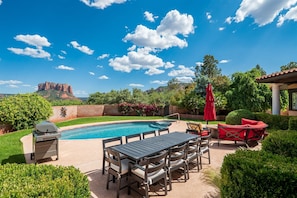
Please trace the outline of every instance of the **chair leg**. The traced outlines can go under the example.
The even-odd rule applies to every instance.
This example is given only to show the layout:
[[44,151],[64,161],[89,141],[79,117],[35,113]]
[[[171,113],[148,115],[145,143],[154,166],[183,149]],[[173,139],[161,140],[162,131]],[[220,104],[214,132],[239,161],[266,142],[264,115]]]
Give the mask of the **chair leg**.
[[119,198],[119,193],[121,185],[121,178],[117,178],[117,198]]
[[200,164],[199,156],[197,154],[197,160],[196,158],[197,164],[197,172],[201,171],[200,170],[200,166],[199,168]]
[[173,190],[172,189],[172,182],[171,179],[172,181],[171,173],[172,172],[168,171],[169,181],[169,191]]
[[148,191],[149,193],[149,184],[145,184],[145,197],[148,198],[149,198]]
[[110,175],[108,172],[107,177],[106,189],[109,189],[109,181],[110,183],[109,179]]
[[208,158],[209,164],[211,164],[210,157],[210,150],[208,150]]
[[105,173],[105,155],[103,156],[102,169],[102,175],[106,174]]
[[187,168],[187,179],[189,179],[189,162],[186,164]]
[[165,190],[164,188],[165,192],[165,197],[167,194],[167,177],[165,173],[164,182],[164,186]]
[[203,153],[201,153],[199,157],[200,159],[200,169],[202,169],[202,157]]

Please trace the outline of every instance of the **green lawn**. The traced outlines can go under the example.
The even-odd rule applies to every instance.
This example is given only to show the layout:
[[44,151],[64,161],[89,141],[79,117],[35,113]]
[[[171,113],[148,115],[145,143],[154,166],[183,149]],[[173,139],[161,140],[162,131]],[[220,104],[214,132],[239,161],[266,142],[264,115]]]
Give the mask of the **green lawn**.
[[[25,158],[23,152],[23,147],[22,143],[20,139],[24,136],[29,134],[32,133],[32,129],[28,129],[26,130],[18,131],[6,134],[0,136],[0,160],[1,164],[10,163],[25,163]],[[147,120],[162,119],[165,117],[157,116],[101,116],[99,117],[93,117],[81,118],[63,122],[57,123],[55,124],[59,127],[69,126],[71,125],[84,124],[98,122],[116,121],[125,120]]]

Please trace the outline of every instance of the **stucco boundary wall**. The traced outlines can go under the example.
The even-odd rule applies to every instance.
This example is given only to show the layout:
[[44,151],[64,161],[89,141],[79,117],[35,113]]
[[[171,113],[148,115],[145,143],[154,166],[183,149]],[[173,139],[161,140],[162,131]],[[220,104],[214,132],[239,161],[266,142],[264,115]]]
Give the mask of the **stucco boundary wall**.
[[[118,105],[74,105],[72,106],[54,106],[52,107],[53,111],[53,115],[49,118],[49,121],[56,122],[66,121],[69,120],[82,117],[87,117],[102,116],[106,115],[107,116],[118,116],[122,115],[118,110]],[[170,105],[169,110],[169,115],[172,114],[179,113],[181,119],[199,120],[203,120],[203,115],[193,115],[184,113],[184,111],[180,109]],[[224,120],[226,116],[217,116],[217,120]],[[158,115],[164,116],[164,112],[160,112],[160,114]]]
[[53,111],[53,115],[47,120],[54,122],[57,122],[69,120],[81,117],[87,117],[100,116],[104,115],[104,105],[75,105],[71,106],[54,106],[52,107]]

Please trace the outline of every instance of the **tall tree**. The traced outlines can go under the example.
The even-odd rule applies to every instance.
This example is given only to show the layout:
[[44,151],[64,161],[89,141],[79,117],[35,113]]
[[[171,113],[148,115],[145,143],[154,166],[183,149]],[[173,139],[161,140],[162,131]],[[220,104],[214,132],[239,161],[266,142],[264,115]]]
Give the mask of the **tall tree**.
[[256,69],[260,71],[261,75],[261,76],[266,75],[266,72],[258,63],[255,68]]
[[291,62],[286,65],[284,65],[280,67],[281,69],[281,71],[287,70],[295,68],[297,68],[297,62]]
[[210,80],[211,79],[220,75],[221,75],[221,68],[220,70],[217,66],[218,62],[219,61],[215,59],[214,56],[210,55],[205,55],[203,60],[203,64],[200,67],[200,74],[203,75],[207,76]]
[[225,93],[228,101],[228,105],[231,110],[240,109],[246,109],[257,112],[265,111],[271,107],[271,91],[268,86],[268,85],[255,82],[255,78],[261,76],[261,71],[255,68],[249,71],[244,73],[240,72],[234,73],[232,76],[232,83],[229,90]]

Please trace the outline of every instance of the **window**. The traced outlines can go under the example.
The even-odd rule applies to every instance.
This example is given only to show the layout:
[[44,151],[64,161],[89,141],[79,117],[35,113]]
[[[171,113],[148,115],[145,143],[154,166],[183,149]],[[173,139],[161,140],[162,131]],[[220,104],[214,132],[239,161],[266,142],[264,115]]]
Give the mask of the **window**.
[[291,107],[288,109],[293,110],[297,110],[297,89],[293,89],[295,90],[289,90],[289,105],[290,103],[289,107]]

